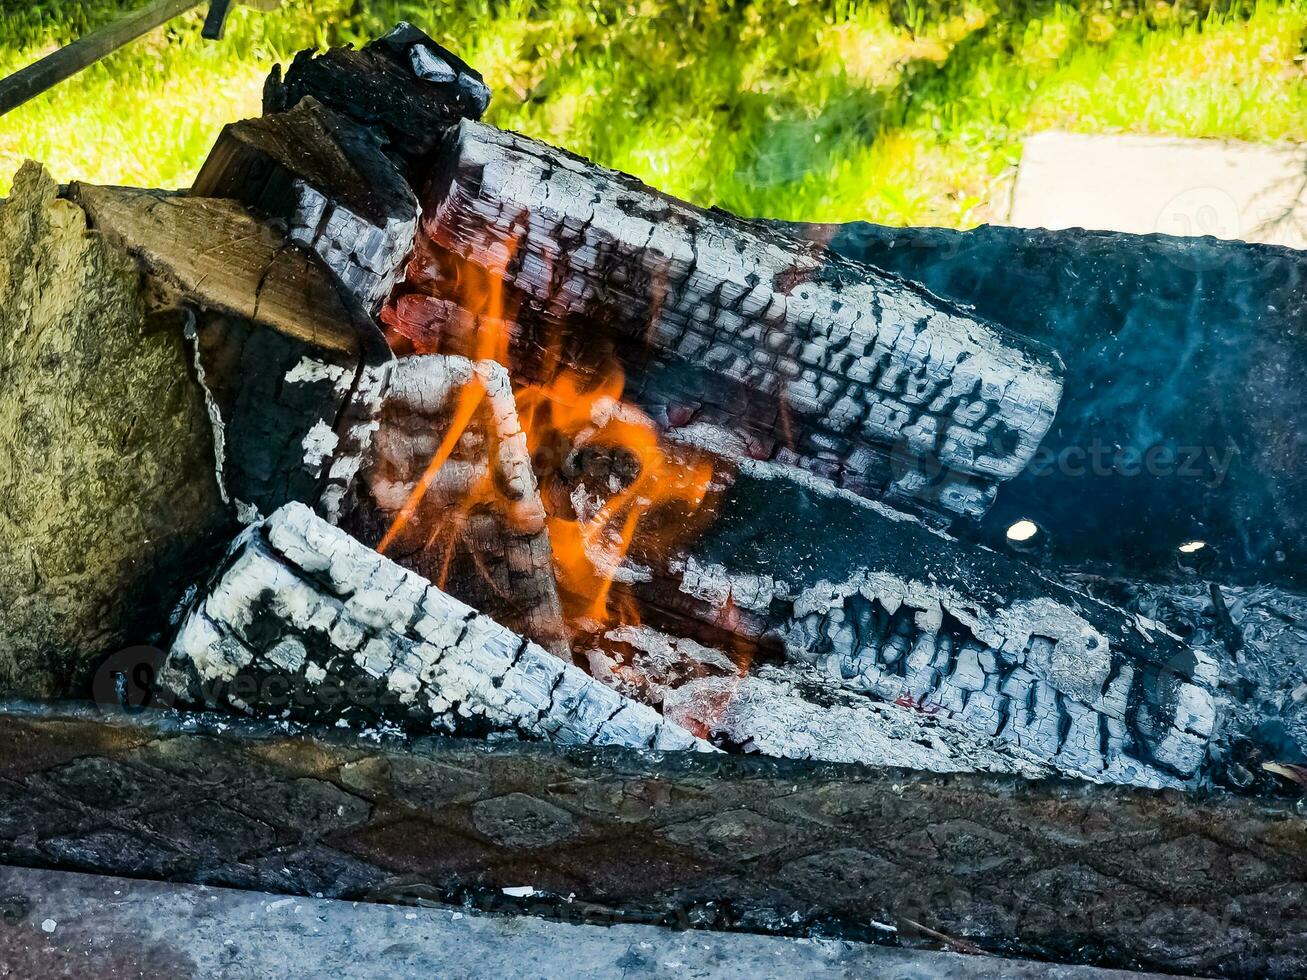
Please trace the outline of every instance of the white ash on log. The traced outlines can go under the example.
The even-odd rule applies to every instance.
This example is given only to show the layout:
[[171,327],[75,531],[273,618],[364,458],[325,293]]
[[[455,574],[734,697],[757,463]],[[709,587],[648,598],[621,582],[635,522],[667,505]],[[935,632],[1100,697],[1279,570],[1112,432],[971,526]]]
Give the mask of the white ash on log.
[[707,505],[716,515],[713,523],[669,562],[643,567],[639,536],[631,549],[630,572],[616,587],[634,595],[644,621],[653,627],[729,649],[743,643],[754,660],[810,665],[836,687],[953,718],[983,735],[1013,743],[1064,771],[1107,781],[1177,787],[1201,780],[1217,718],[1211,689],[1217,678],[1216,666],[1205,652],[1188,647],[1159,625],[1051,581],[1027,565],[951,538],[913,518],[813,478],[768,463],[718,458],[719,494]]
[[291,499],[312,502],[333,521],[341,514],[370,440],[392,356],[373,320],[316,255],[288,240],[283,232],[234,201],[182,196],[163,192],[73,184],[69,194],[85,209],[94,228],[121,244],[147,270],[161,306],[178,305],[195,311],[190,332],[195,345],[196,372],[207,394],[212,421],[220,487],[246,520],[255,520]]
[[190,609],[158,678],[159,685],[185,703],[303,720],[330,719],[369,725],[390,722],[411,730],[513,735],[568,744],[618,745],[656,749],[710,749],[678,726],[664,722],[653,709],[618,695],[530,641],[515,634],[325,522],[302,504],[289,504],[242,534],[216,577]]
[[507,371],[498,363],[438,355],[401,358],[395,365],[379,417],[372,458],[360,479],[357,504],[343,525],[354,536],[466,602],[513,631],[529,637],[562,657],[571,652],[554,574],[547,520]]
[[588,654],[591,675],[633,698],[658,706],[665,718],[720,745],[773,757],[903,767],[925,772],[985,772],[1035,778],[1058,775],[1058,768],[1011,743],[978,732],[932,709],[910,710],[834,685],[818,671],[803,665],[764,665],[753,669],[691,639],[668,636],[646,626],[627,626],[608,631]]
[[495,327],[479,321],[460,289],[469,267],[504,281],[515,376],[533,380],[558,349],[568,365],[586,366],[613,355],[630,376],[629,396],[671,425],[704,421],[729,427],[749,439],[751,453],[802,465],[857,491],[948,517],[982,514],[1000,482],[1019,473],[1053,419],[1061,389],[1060,360],[1049,350],[977,319],[909,283],[720,212],[700,210],[542,143],[464,119],[451,158],[433,162],[431,181],[422,196],[424,238],[384,321],[420,348],[465,354],[477,333]]

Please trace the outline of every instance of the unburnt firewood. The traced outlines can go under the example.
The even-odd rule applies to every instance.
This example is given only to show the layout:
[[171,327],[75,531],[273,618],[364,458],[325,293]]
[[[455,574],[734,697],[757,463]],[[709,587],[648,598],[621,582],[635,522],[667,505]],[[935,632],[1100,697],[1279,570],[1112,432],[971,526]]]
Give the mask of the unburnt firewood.
[[391,356],[379,330],[346,286],[340,284],[320,258],[235,201],[181,196],[162,192],[75,184],[69,193],[85,208],[94,227],[123,245],[148,271],[162,304],[179,303],[198,311],[192,328],[196,349],[196,370],[207,394],[213,423],[221,488],[246,520],[254,520],[290,500],[310,501],[332,520],[339,516],[370,440]]
[[400,359],[395,366],[379,417],[372,457],[360,480],[359,501],[343,526],[368,546],[384,545],[384,554],[515,631],[566,657],[570,649],[554,574],[546,517],[507,372],[498,363],[430,354]]
[[286,221],[289,239],[316,253],[365,310],[375,310],[386,297],[411,249],[417,222],[417,200],[394,163],[382,151],[378,134],[307,98],[290,111],[229,124],[221,132],[190,192],[194,196],[236,199],[259,211]]
[[644,622],[676,635],[691,635],[727,650],[743,642],[754,661],[809,665],[833,686],[959,721],[978,732],[1019,746],[1061,770],[1107,781],[1175,787],[1202,779],[1216,720],[1212,691],[1218,672],[1210,656],[1181,642],[1161,626],[1049,580],[1024,563],[951,538],[916,519],[774,464],[738,459],[718,462],[719,493],[705,505],[716,518],[674,557],[645,567],[639,536],[631,552],[631,571],[618,586],[636,597]]
[[369,724],[392,722],[411,730],[510,734],[568,744],[594,744],[667,749],[708,748],[681,728],[663,721],[654,710],[617,694],[525,638],[515,634],[325,522],[302,504],[290,504],[241,535],[216,579],[190,609],[159,677],[159,685],[186,703],[308,720],[330,719]]
[[[420,349],[469,354],[485,331],[504,329],[513,336],[513,376],[539,381],[560,353],[567,366],[595,366],[614,356],[629,377],[628,394],[669,425],[703,421],[724,425],[749,439],[752,454],[779,458],[815,470],[860,493],[891,498],[916,509],[950,517],[983,513],[1000,482],[1020,472],[1050,424],[1060,395],[1060,362],[1051,351],[967,314],[912,284],[723,213],[698,209],[544,144],[464,119],[454,148],[429,164],[430,180],[423,194],[423,235],[402,287],[382,319]],[[468,295],[468,280],[503,282],[503,308],[482,317],[482,295]]]
[[59,198],[55,180],[37,165],[28,163],[18,170],[9,199],[0,202],[0,429],[0,690],[47,697],[78,689],[97,658],[129,642],[143,642],[167,628],[167,612],[234,528],[234,516],[219,498],[211,433],[203,393],[191,376],[191,355],[176,323],[149,313],[148,290],[132,257],[107,237],[88,230],[86,215],[76,204]]
[[665,718],[728,747],[774,757],[906,767],[922,772],[982,772],[1012,774],[1032,778],[1055,775],[1057,768],[1018,746],[978,732],[929,708],[906,712],[900,706],[834,685],[818,671],[805,665],[765,665],[755,668],[687,638],[672,637],[645,626],[614,628],[598,638],[587,656],[591,675],[634,699],[657,705]]

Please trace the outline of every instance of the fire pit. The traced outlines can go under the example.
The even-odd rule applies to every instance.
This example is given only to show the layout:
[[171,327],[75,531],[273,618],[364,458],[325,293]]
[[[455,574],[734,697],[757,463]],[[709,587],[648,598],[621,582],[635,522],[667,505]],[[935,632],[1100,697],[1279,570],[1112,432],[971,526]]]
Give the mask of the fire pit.
[[[0,216],[7,251],[5,367],[24,403],[0,418],[16,466],[6,493],[24,515],[4,577],[5,685],[24,698],[6,707],[4,845],[10,862],[376,900],[465,901],[543,915],[932,943],[1079,962],[1262,976],[1302,970],[1304,831],[1295,785],[1306,782],[1299,598],[1288,579],[1251,573],[1222,588],[1197,536],[1163,569],[1153,557],[1081,564],[1067,539],[1045,545],[1051,520],[1022,519],[995,542],[985,515],[1065,433],[1059,404],[1083,417],[1085,354],[1029,337],[849,254],[871,245],[695,208],[568,153],[479,122],[491,95],[476,70],[407,24],[364,48],[302,54],[265,88],[265,115],[226,127],[189,193],[55,183],[27,164]],[[1057,504],[1106,513],[1099,496]],[[99,708],[31,699],[92,697]]]

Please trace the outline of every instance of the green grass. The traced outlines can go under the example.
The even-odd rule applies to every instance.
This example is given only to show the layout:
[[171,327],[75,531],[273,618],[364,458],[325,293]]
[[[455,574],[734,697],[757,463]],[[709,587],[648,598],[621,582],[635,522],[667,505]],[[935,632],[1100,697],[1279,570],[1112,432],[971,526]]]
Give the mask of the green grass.
[[[1052,128],[1089,132],[1125,131],[1266,141],[1307,139],[1307,0],[1224,2],[997,0],[894,0],[888,3],[788,0],[481,0],[439,5],[390,0],[293,0],[273,15],[237,8],[224,42],[201,41],[199,12],[180,19],[0,120],[0,194],[22,158],[43,159],[59,178],[165,186],[187,185],[223,122],[257,113],[262,81],[270,67],[302,47],[364,41],[402,18],[419,25],[484,71],[496,94],[490,121],[554,142],[701,204],[716,204],[741,213],[782,218],[969,226],[983,220],[1029,132]],[[115,15],[119,2],[0,1],[0,72],[8,72]]]

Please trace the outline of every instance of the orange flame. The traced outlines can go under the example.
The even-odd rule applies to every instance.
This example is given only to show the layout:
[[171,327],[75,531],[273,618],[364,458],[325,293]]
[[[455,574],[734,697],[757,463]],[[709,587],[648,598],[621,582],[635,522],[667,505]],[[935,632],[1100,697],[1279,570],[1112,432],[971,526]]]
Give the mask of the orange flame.
[[[543,382],[517,384],[511,350],[516,304],[507,297],[506,272],[517,250],[517,240],[493,244],[479,264],[457,261],[441,239],[441,230],[434,222],[424,225],[425,236],[411,261],[405,281],[413,291],[388,304],[381,317],[397,352],[458,353],[476,360],[496,360],[514,373],[514,396],[542,493],[564,615],[574,633],[594,631],[615,623],[635,625],[639,620],[633,601],[615,602],[612,584],[637,540],[642,554],[651,558],[668,555],[693,514],[701,507],[713,475],[710,463],[674,461],[649,417],[622,399],[626,379],[615,361],[585,373],[564,363],[560,341],[548,343],[534,375]],[[435,478],[474,419],[486,391],[474,383],[460,393],[449,428],[423,474],[378,546],[383,553],[411,523]],[[559,471],[577,449],[635,463],[631,480],[610,482],[597,493],[587,486],[572,494],[548,492],[550,485],[564,483]],[[491,479],[441,514],[428,546],[441,536],[450,549],[455,537],[446,533],[497,491]],[[660,522],[659,517],[675,512],[676,519]]]

